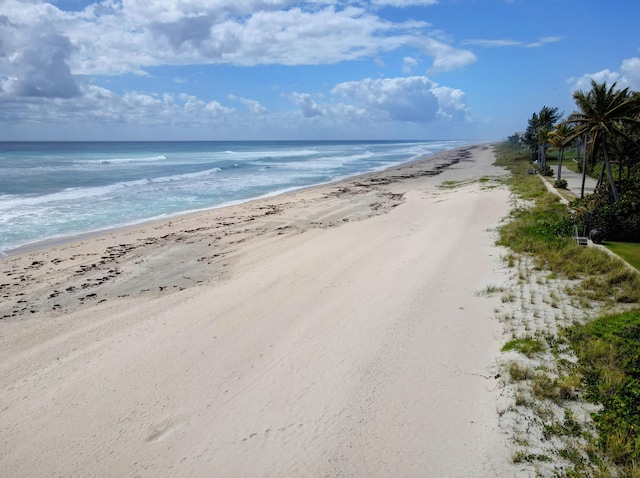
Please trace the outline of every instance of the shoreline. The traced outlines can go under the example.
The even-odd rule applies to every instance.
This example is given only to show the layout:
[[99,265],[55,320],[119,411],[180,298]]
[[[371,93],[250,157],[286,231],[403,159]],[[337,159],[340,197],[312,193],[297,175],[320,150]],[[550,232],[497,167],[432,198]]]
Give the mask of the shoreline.
[[476,145],[461,146],[402,163],[379,170],[356,174],[308,186],[294,187],[284,190],[276,191],[259,196],[241,200],[224,203],[220,205],[187,211],[179,212],[133,222],[128,224],[120,225],[56,237],[48,238],[25,243],[8,249],[0,250],[0,259],[7,257],[89,239],[113,232],[125,230],[164,221],[168,221],[183,216],[187,216],[230,207],[238,206],[252,202],[314,188],[326,186],[374,174],[382,173],[389,170],[434,160],[434,167],[438,157],[444,154],[480,145],[486,143],[480,143]]
[[305,190],[116,231],[85,240],[11,256],[0,262],[6,278],[1,285],[0,386],[4,391],[0,419],[0,438],[5,444],[0,465],[7,475],[40,476],[44,474],[206,476],[213,472],[227,476],[500,476],[514,472],[509,461],[509,444],[500,428],[496,406],[500,386],[495,375],[502,328],[493,311],[498,299],[478,296],[477,291],[504,278],[492,228],[508,213],[510,192],[497,182],[491,187],[479,179],[507,175],[493,164],[494,152],[488,144],[443,152],[438,172],[417,162]]

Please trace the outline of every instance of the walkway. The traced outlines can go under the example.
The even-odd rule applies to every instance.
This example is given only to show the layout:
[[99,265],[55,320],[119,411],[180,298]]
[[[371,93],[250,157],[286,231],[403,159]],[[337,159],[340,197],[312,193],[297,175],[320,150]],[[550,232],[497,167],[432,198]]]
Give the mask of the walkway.
[[[573,171],[564,166],[563,165],[561,177],[567,181],[567,190],[580,199],[581,192],[582,174]],[[593,193],[595,189],[597,181],[587,175],[585,183],[585,195]],[[554,176],[547,179],[552,179],[552,184],[557,178],[557,165],[550,165],[554,172]]]

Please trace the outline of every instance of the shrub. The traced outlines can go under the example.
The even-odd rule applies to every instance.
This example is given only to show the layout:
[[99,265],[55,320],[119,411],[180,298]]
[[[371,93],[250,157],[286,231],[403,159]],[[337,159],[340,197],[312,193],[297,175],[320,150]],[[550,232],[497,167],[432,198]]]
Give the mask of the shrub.
[[602,230],[608,240],[628,242],[640,242],[640,180],[622,180],[617,182],[620,194],[620,199],[617,203],[613,201],[607,184],[600,185],[594,193],[584,198],[572,202],[571,206],[574,210],[574,222],[580,230],[586,229],[587,231],[596,228]]
[[562,179],[557,179],[554,184],[556,188],[563,189],[567,189],[568,184],[566,180]]
[[551,177],[555,174],[554,173],[553,169],[548,166],[546,166],[545,169],[540,171],[540,174],[547,177]]

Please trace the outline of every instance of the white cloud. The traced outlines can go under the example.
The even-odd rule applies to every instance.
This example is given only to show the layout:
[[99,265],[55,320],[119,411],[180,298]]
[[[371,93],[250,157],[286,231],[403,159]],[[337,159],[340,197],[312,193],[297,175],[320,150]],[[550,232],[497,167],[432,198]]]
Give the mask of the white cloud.
[[401,7],[418,6],[426,6],[438,4],[438,0],[371,0],[372,5],[385,6]]
[[303,116],[306,118],[311,118],[316,116],[320,116],[324,114],[322,110],[316,103],[309,94],[304,93],[302,94],[293,92],[290,97],[294,104],[298,106],[302,112]]
[[365,109],[374,109],[387,115],[391,120],[419,123],[430,123],[437,119],[467,119],[468,113],[465,96],[462,91],[446,87],[440,87],[427,77],[417,76],[416,77],[385,79],[367,79],[337,84],[331,92],[355,103]]
[[610,71],[608,68],[604,70],[590,74],[586,74],[579,78],[571,78],[567,80],[570,85],[571,93],[578,90],[587,91],[591,90],[591,81],[593,80],[599,83],[605,82],[610,85],[614,83],[617,83],[619,87],[624,87],[628,86],[625,80],[621,78],[619,73]]
[[507,39],[496,39],[492,40],[486,39],[466,39],[461,42],[462,45],[472,45],[479,46],[487,48],[492,48],[514,46],[520,46],[524,44],[522,41],[519,41]]
[[377,57],[374,61],[375,65],[379,67],[380,68],[386,68],[386,64],[385,63],[382,59],[378,58]]
[[526,41],[507,39],[466,39],[461,42],[462,45],[473,45],[488,48],[497,48],[514,46],[518,47],[533,48],[541,47],[547,44],[554,43],[561,41],[563,38],[559,36],[549,36],[540,38],[534,41]]
[[243,104],[251,113],[259,115],[263,114],[267,112],[266,108],[261,105],[258,101],[241,97],[238,97],[232,94],[227,97],[233,101],[237,101]]
[[6,16],[0,16],[0,86],[4,91],[19,97],[34,97],[69,98],[80,94],[79,79],[71,73],[68,60],[74,51],[74,47],[68,37],[55,33],[49,25],[45,23],[40,25],[38,29],[24,29],[22,25],[13,22]]
[[591,89],[591,81],[593,80],[599,83],[605,82],[609,85],[615,83],[618,88],[629,88],[636,91],[640,90],[640,58],[633,57],[622,61],[619,71],[613,71],[605,69],[595,73],[588,73],[578,78],[573,77],[566,80],[572,93],[577,90],[588,91]]
[[557,36],[554,36],[550,37],[543,37],[536,41],[527,43],[524,46],[528,48],[534,48],[541,47],[547,44],[551,43],[555,43],[560,41],[564,38]]
[[[360,81],[338,84],[332,92],[346,100],[341,103],[326,102],[317,94],[298,92],[287,96],[298,108],[277,115],[269,112],[256,100],[228,94],[225,99],[243,104],[240,111],[184,93],[153,94],[145,91],[128,91],[119,82],[119,93],[92,84],[92,76],[133,74],[146,75],[149,67],[210,64],[255,65],[318,65],[368,59],[383,67],[382,55],[391,51],[416,49],[423,62],[425,54],[432,57],[431,73],[464,68],[478,59],[469,51],[455,47],[439,32],[429,32],[430,25],[423,21],[395,21],[382,18],[377,7],[429,6],[438,2],[431,0],[308,0],[304,2],[285,0],[99,0],[80,11],[63,11],[41,0],[0,0],[0,124],[87,125],[158,125],[194,125],[198,126],[242,124],[246,120],[277,125],[276,118],[322,122],[327,128],[359,122],[363,124],[381,118],[394,121],[419,123],[465,117],[467,109],[463,92],[438,85],[425,77]],[[195,76],[173,72],[167,75],[172,87],[182,83],[192,87],[197,83]],[[403,59],[404,72],[408,75],[419,63],[411,55]],[[292,123],[281,128],[298,126]]]
[[432,89],[438,100],[439,108],[438,113],[438,117],[447,120],[460,120],[469,122],[472,121],[471,114],[466,102],[466,94],[461,90],[443,86]]
[[458,49],[440,41],[427,37],[415,41],[428,55],[433,57],[433,62],[432,66],[428,71],[432,74],[459,69],[467,66],[477,61],[477,57],[472,53],[466,50]]
[[407,74],[411,74],[413,68],[417,66],[418,64],[417,60],[411,57],[404,57],[403,60],[403,65],[402,69],[403,73]]
[[637,91],[640,90],[640,58],[634,57],[623,61],[621,67],[621,72],[631,88]]
[[116,123],[134,126],[181,124],[207,125],[222,122],[226,116],[232,114],[235,110],[225,107],[216,101],[206,102],[194,96],[185,94],[167,94],[160,96],[137,92],[130,92],[120,95],[100,87],[91,85],[82,87],[81,94],[63,102],[57,99],[41,98],[30,102],[32,108],[23,108],[25,99],[19,99],[0,91],[0,103],[4,105],[0,113],[0,122],[10,120],[37,123],[57,122],[56,123],[78,124],[95,122],[102,124]]
[[[24,0],[3,0],[4,16],[16,25],[22,36],[41,29],[43,24],[48,25],[51,31],[68,39],[75,48],[65,59],[73,74],[92,75],[100,74],[113,75],[128,73],[144,74],[144,69],[150,66],[223,63],[241,65],[274,64],[294,65],[327,64],[375,56],[414,43],[416,37],[423,37],[429,24],[423,21],[392,22],[379,17],[362,2],[267,0],[185,0],[177,3],[160,0],[107,0],[92,4],[80,12],[66,12],[36,0],[25,5]],[[434,61],[440,71],[468,64],[471,53],[426,42],[425,50],[436,57]],[[378,0],[375,5],[401,6],[434,4],[433,0]],[[467,61],[460,61],[461,55],[466,55]]]

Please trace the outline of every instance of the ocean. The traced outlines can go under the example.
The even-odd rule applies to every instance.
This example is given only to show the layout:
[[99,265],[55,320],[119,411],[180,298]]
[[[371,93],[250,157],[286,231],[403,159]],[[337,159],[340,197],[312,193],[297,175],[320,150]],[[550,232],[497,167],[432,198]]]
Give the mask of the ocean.
[[8,252],[18,247],[42,241],[115,228],[200,210],[235,204],[257,198],[333,181],[362,173],[374,171],[429,156],[438,152],[469,144],[464,141],[257,141],[253,142],[0,142],[0,251]]

